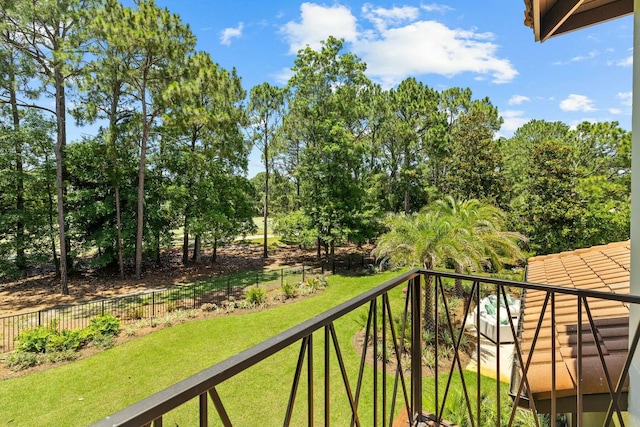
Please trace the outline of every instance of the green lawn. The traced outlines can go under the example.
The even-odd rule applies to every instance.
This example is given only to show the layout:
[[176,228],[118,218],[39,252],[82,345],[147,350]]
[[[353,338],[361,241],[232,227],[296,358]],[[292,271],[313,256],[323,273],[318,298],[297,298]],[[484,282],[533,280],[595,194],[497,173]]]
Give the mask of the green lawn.
[[[188,323],[161,330],[83,360],[38,373],[0,383],[0,426],[42,425],[47,426],[81,426],[89,424],[202,370],[371,288],[395,276],[398,272],[390,272],[379,275],[363,277],[330,276],[327,290],[314,297],[272,309],[236,316],[220,317]],[[218,386],[218,390],[234,425],[278,425],[282,423],[300,346],[295,345]],[[352,344],[354,333],[363,327],[365,307],[338,320],[335,325],[353,389],[358,372],[359,358]],[[331,357],[331,412],[333,425],[343,425],[350,412],[337,361]],[[314,335],[315,399],[316,423],[323,414],[323,336],[322,332]],[[197,425],[197,400],[167,415],[163,424],[184,426]],[[306,424],[306,378],[303,373],[292,425]],[[372,404],[369,393],[363,392],[360,408],[364,426],[372,424]],[[400,307],[403,297],[400,286],[391,295],[394,306]],[[372,390],[372,369],[368,367],[364,388]],[[221,425],[211,405],[211,425]],[[426,394],[425,407],[430,406]]]

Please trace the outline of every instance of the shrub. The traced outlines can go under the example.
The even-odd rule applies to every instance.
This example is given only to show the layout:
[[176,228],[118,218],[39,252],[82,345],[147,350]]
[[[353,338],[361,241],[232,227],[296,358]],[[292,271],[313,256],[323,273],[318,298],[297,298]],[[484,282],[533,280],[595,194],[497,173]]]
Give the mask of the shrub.
[[47,344],[52,334],[57,333],[52,327],[38,327],[33,329],[21,331],[16,339],[18,342],[17,350],[29,353],[42,353],[46,352]]
[[323,276],[318,276],[314,278],[311,278],[307,280],[307,285],[315,291],[316,290],[322,289],[326,288],[328,284],[327,279],[326,277],[322,275]]
[[298,293],[296,288],[293,284],[286,283],[282,285],[281,290],[283,295],[285,299],[288,299],[296,297]]
[[106,336],[118,336],[120,329],[120,320],[116,317],[112,315],[108,314],[107,315],[94,317],[90,321],[89,327],[88,328],[91,336],[101,335]]
[[262,305],[265,301],[267,296],[267,292],[263,288],[259,287],[253,287],[246,292],[245,297],[248,302],[253,305]]

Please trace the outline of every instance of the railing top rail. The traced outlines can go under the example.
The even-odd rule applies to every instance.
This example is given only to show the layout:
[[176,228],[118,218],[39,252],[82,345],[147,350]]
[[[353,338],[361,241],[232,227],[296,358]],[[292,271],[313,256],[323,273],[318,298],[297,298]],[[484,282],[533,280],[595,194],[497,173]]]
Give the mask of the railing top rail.
[[455,279],[459,279],[467,281],[475,281],[487,284],[492,284],[522,288],[527,289],[586,297],[596,298],[635,304],[640,304],[640,296],[636,295],[627,295],[594,290],[580,289],[551,285],[512,280],[462,274],[443,271],[422,269],[419,273],[433,275]]
[[94,424],[97,427],[132,425],[141,425],[160,416],[183,403],[204,393],[217,385],[318,330],[328,325],[339,318],[401,284],[421,274],[418,270],[412,270],[380,285],[329,310],[291,328],[263,342],[177,383],[126,408]]

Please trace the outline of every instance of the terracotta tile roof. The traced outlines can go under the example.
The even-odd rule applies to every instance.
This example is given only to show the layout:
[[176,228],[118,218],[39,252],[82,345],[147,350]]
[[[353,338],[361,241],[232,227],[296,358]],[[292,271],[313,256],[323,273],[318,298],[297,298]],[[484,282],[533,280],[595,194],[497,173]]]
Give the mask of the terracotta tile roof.
[[[628,294],[630,285],[630,242],[626,241],[567,252],[530,258],[528,262],[527,282],[624,294]],[[556,330],[551,332],[551,303],[547,306],[527,377],[535,399],[549,399],[551,390],[552,338],[556,344],[556,397],[576,395],[577,373],[577,300],[575,296],[555,295]],[[629,310],[628,305],[620,302],[589,298],[587,302],[596,326],[596,338],[602,350],[614,388],[628,351],[628,324]],[[583,306],[582,322],[583,358],[583,385],[585,395],[591,394],[608,393],[608,387],[586,311]],[[523,358],[526,363],[546,296],[545,292],[528,290],[525,298],[522,341]]]

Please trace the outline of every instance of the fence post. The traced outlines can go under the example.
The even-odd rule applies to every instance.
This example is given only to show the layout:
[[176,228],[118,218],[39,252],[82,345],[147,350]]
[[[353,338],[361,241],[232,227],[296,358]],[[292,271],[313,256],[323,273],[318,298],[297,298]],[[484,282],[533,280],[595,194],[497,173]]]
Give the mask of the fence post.
[[229,299],[231,292],[230,278],[228,276],[227,278],[227,299]]
[[193,309],[196,309],[197,304],[196,303],[197,294],[196,293],[196,285],[194,284],[192,288],[193,290]]
[[324,264],[321,260],[321,272],[324,276]]
[[365,265],[364,253],[363,255],[362,253],[361,258],[361,266],[364,267]]
[[152,309],[150,315],[150,319],[154,317],[155,315],[155,291],[153,291],[152,294]]
[[302,266],[302,282],[305,282],[305,267],[303,263]]
[[259,285],[259,272],[256,272],[256,287],[260,286]]
[[412,402],[411,419],[422,420],[422,327],[421,292],[420,275],[416,275],[410,282],[411,292],[411,378],[411,390]]
[[41,326],[42,322],[41,317],[42,312],[39,309],[38,314],[38,326]]
[[283,286],[284,282],[284,268],[281,268],[281,287]]
[[105,302],[104,298],[101,302],[101,316],[104,316],[105,314]]

